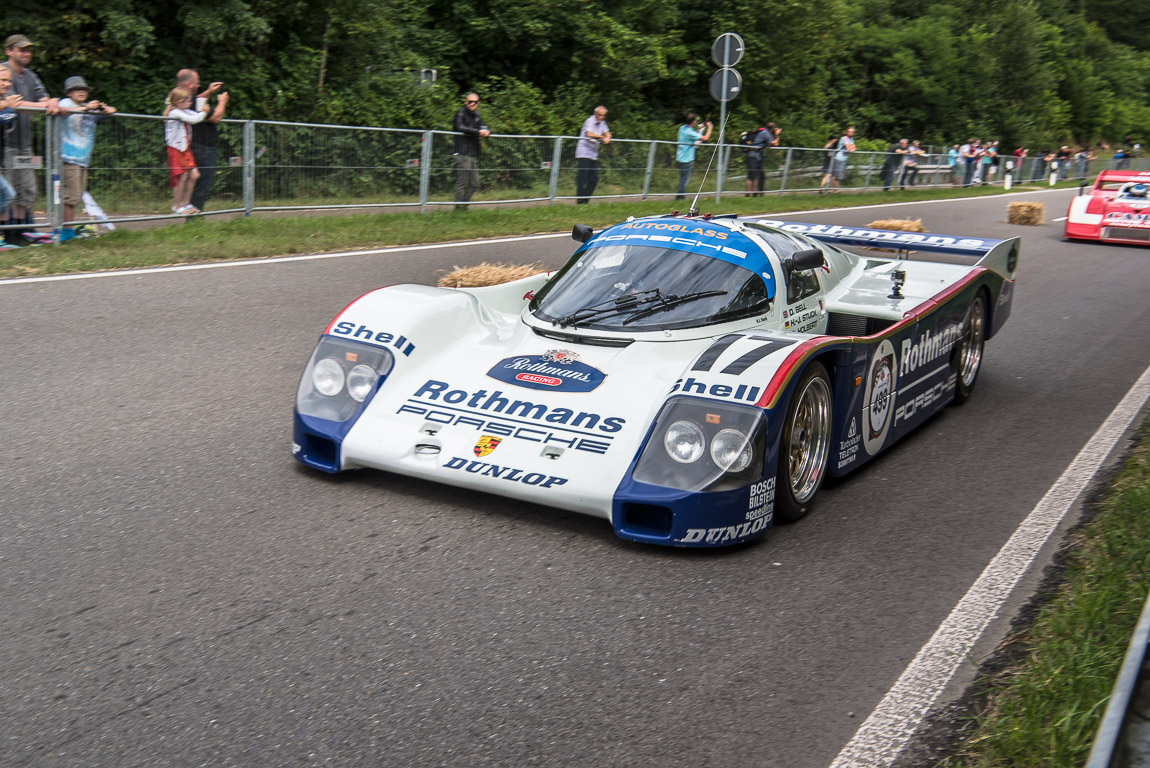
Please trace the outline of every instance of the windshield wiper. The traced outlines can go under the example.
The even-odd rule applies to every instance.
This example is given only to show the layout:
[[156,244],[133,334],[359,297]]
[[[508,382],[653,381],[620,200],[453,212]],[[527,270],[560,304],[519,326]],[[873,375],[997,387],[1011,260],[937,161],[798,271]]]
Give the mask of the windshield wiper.
[[604,301],[578,310],[554,321],[564,327],[568,325],[576,326],[580,322],[612,315],[625,313],[654,302],[676,298],[672,296],[664,296],[659,288],[655,288]]
[[686,294],[681,296],[669,295],[662,297],[662,301],[654,306],[641,310],[624,320],[622,324],[625,325],[644,317],[688,303],[699,299],[716,296],[725,295],[728,291],[718,290],[710,290]]

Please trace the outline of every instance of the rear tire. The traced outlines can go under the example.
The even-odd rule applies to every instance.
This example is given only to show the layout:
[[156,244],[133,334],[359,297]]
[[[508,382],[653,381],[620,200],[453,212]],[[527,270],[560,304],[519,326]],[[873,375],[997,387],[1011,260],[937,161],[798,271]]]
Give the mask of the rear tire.
[[965,317],[960,338],[956,346],[953,359],[954,368],[957,377],[955,403],[962,404],[972,395],[981,368],[985,339],[985,328],[987,315],[985,293],[979,292],[970,306]]
[[776,488],[775,521],[787,523],[799,520],[809,512],[825,476],[830,450],[833,404],[830,380],[822,363],[814,362],[808,366],[799,382],[787,411],[780,442]]

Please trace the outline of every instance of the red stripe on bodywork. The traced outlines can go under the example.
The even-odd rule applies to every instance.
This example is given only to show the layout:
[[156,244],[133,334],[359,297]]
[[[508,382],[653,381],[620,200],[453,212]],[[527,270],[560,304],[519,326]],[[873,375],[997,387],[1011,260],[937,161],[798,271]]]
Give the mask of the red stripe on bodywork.
[[947,301],[977,279],[979,275],[987,270],[981,267],[973,270],[953,285],[904,313],[904,319],[876,334],[862,337],[832,337],[824,336],[809,340],[798,345],[790,352],[755,405],[764,408],[775,408],[782,393],[797,370],[816,352],[835,343],[863,341],[876,342],[901,331],[910,323],[920,321],[938,309]]
[[346,313],[351,307],[362,299],[371,294],[386,287],[392,287],[390,286],[386,286],[374,289],[363,294],[347,304],[332,320],[322,333],[329,334],[334,326],[342,315]]

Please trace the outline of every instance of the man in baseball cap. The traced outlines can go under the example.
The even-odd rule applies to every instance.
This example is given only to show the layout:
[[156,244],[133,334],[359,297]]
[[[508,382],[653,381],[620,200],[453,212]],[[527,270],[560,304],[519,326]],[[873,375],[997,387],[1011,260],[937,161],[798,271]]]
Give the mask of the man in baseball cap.
[[[35,172],[29,168],[15,168],[16,157],[33,155],[31,117],[28,112],[20,112],[15,128],[5,145],[3,161],[4,174],[15,190],[16,195],[11,207],[12,217],[9,223],[31,226],[33,222],[32,207],[37,195]],[[11,92],[23,97],[22,106],[43,107],[48,114],[58,114],[58,99],[51,98],[37,75],[28,67],[33,55],[34,45],[25,35],[15,34],[8,37],[5,42],[6,61],[3,65],[10,71],[12,81]],[[5,230],[5,239],[9,240],[17,234],[17,230]]]

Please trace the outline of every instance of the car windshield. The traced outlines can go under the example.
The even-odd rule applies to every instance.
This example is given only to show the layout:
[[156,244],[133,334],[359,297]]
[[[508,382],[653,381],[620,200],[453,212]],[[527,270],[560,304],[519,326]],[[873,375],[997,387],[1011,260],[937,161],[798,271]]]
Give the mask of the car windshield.
[[537,294],[530,307],[535,317],[561,326],[630,332],[694,327],[723,322],[764,313],[769,307],[767,288],[762,277],[741,266],[701,254],[646,245],[608,245],[590,248],[568,264]]

